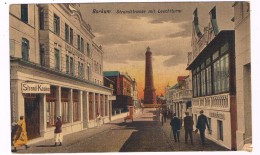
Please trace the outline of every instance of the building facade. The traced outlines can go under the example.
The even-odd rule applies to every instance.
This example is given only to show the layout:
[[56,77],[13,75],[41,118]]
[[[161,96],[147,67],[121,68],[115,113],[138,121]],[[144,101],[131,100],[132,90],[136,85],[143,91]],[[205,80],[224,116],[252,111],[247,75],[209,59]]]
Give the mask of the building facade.
[[236,60],[236,88],[237,114],[238,112],[237,119],[237,129],[236,133],[237,139],[237,149],[240,150],[244,147],[250,147],[250,144],[252,144],[252,113],[251,108],[252,110],[251,101],[251,65],[250,42],[250,9],[249,2],[235,2],[233,6],[234,8],[234,12],[235,34],[235,44],[236,54],[235,52]]
[[117,111],[120,110],[121,112],[124,111],[128,111],[128,106],[133,106],[137,101],[137,96],[136,81],[134,80],[126,73],[121,72],[117,71],[104,71],[104,76],[115,83],[113,93],[116,97],[116,100],[112,101],[112,107],[113,111]]
[[209,26],[204,28],[204,33],[200,32],[197,9],[194,12],[192,40],[192,52],[188,54],[188,65],[187,69],[191,71],[192,77],[192,110],[194,121],[194,125],[196,125],[200,110],[204,110],[204,113],[208,118],[209,125],[213,132],[206,132],[206,137],[223,146],[236,151],[236,128],[237,124],[236,109],[236,81],[235,74],[236,76],[235,63],[235,34],[233,30],[225,30],[219,31],[216,18],[216,9],[215,7],[209,12],[210,18]]
[[180,118],[182,121],[185,116],[185,112],[187,111],[191,114],[190,115],[192,114],[191,108],[192,108],[191,102],[192,94],[191,81],[191,77],[189,76],[178,76],[177,78],[177,82],[174,86],[166,88],[167,99],[166,100],[168,109],[169,109],[174,113],[176,113],[176,116]]
[[62,117],[63,127],[63,134],[71,133],[96,126],[96,116],[99,112],[103,118],[104,122],[108,122],[111,115],[111,104],[108,99],[111,94],[111,89],[103,86],[103,49],[93,41],[94,36],[89,25],[83,20],[81,14],[78,10],[79,5],[73,4],[21,4],[17,5],[10,5],[9,22],[10,20],[10,48],[11,110],[11,121],[16,122],[21,115],[25,116],[29,140],[40,138],[53,138],[55,119],[58,115]]

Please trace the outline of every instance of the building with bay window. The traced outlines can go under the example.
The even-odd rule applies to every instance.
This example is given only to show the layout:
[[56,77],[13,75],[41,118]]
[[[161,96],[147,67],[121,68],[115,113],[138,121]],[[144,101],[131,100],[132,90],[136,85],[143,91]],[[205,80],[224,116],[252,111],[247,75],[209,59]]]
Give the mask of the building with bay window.
[[16,122],[22,114],[25,118],[29,142],[35,141],[39,139],[53,138],[55,118],[61,115],[63,124],[63,134],[71,133],[96,126],[96,116],[99,112],[104,123],[109,122],[111,115],[111,104],[109,98],[113,89],[103,86],[103,56],[104,52],[101,46],[97,45],[93,40],[94,36],[90,26],[83,19],[77,4],[14,4],[10,6],[9,18],[10,24],[10,66],[11,96],[11,121]]
[[194,12],[192,40],[192,52],[188,53],[188,65],[187,69],[191,71],[192,75],[192,110],[194,122],[194,125],[196,125],[200,110],[204,110],[204,114],[208,117],[208,120],[212,133],[206,133],[206,137],[227,148],[234,150],[236,149],[236,128],[237,124],[236,101],[236,82],[235,49],[235,34],[234,30],[225,30],[219,31],[216,18],[216,8],[214,7],[210,12],[210,19],[209,26],[205,27],[203,33],[200,31],[198,18],[197,9]]

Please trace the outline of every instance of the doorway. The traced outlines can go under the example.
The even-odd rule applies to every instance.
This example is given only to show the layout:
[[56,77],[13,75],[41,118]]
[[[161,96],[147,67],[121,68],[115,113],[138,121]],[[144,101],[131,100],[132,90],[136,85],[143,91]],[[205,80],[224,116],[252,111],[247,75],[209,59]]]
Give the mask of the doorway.
[[29,141],[31,139],[33,139],[39,137],[40,137],[40,114],[39,103],[40,99],[39,95],[33,94],[26,94],[25,96],[24,94],[24,99],[25,113],[26,129]]

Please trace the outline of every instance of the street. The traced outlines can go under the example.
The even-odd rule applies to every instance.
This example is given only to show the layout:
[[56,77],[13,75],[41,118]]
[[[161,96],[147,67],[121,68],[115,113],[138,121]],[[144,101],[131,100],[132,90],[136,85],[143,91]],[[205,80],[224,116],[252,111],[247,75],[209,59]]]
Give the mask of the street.
[[171,129],[169,124],[170,120],[168,119],[166,123],[162,126],[159,120],[158,111],[155,109],[145,109],[143,113],[142,112],[135,114],[134,122],[124,122],[123,119],[124,118],[105,124],[98,128],[93,128],[85,130],[75,133],[64,136],[63,145],[54,147],[54,139],[42,141],[31,145],[27,150],[22,147],[17,148],[17,153],[63,153],[86,152],[159,152],[182,151],[228,151],[228,150],[206,139],[206,145],[203,147],[200,143],[199,133],[194,135],[194,145],[184,143],[184,133],[183,129],[181,130],[180,141],[179,143],[175,143],[172,136]]

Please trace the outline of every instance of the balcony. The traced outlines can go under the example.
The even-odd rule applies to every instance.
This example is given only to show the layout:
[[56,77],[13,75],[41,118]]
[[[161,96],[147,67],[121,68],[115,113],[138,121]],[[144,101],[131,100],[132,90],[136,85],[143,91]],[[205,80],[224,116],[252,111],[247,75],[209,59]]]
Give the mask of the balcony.
[[172,99],[175,101],[183,100],[187,99],[191,99],[192,97],[192,90],[178,90],[172,94]]
[[203,109],[212,109],[216,110],[229,111],[230,109],[230,95],[228,94],[222,94],[218,95],[208,96],[203,97],[193,98],[192,101],[192,106],[195,107]]

